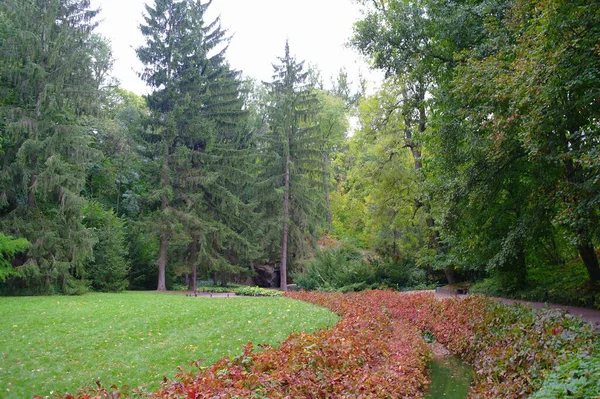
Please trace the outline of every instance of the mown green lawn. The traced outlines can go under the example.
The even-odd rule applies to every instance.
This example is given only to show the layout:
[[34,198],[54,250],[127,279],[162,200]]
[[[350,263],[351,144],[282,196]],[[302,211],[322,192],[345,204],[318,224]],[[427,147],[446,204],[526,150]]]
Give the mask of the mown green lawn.
[[283,298],[198,298],[166,294],[129,292],[121,294],[90,294],[79,297],[42,297],[0,298],[0,398],[9,399],[31,398],[34,394],[43,395],[72,392],[86,384],[93,385],[97,377],[105,385],[156,388],[163,377],[174,377],[178,366],[190,367],[193,361],[203,359],[203,364],[209,364],[224,356],[236,356],[246,342],[275,344],[285,339],[291,332],[310,331],[333,325],[338,318],[329,311],[306,303]]

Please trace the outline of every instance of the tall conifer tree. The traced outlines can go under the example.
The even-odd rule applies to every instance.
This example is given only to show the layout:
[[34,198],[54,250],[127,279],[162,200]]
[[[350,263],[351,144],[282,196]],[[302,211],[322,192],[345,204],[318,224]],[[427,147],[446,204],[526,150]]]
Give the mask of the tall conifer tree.
[[40,292],[52,291],[56,287],[65,292],[75,292],[84,286],[79,281],[85,277],[84,262],[91,256],[95,235],[83,225],[81,211],[85,201],[81,194],[85,183],[87,164],[100,154],[89,146],[94,136],[91,129],[85,127],[83,117],[97,110],[98,77],[94,73],[97,58],[94,54],[98,47],[92,36],[96,11],[91,9],[89,0],[64,1],[60,0],[5,0],[0,5],[2,22],[0,48],[0,135],[3,139],[3,152],[0,156],[0,214],[2,230],[16,236],[27,238],[32,244],[21,270],[24,278],[15,283],[28,290]]
[[264,202],[279,225],[274,231],[280,232],[281,253],[280,262],[280,285],[283,290],[287,290],[288,263],[291,257],[301,257],[315,240],[317,226],[325,220],[324,214],[322,182],[323,161],[321,148],[323,140],[318,131],[315,120],[319,110],[316,94],[312,87],[306,83],[307,73],[303,71],[303,62],[298,62],[290,54],[289,43],[286,44],[284,57],[279,58],[280,65],[274,65],[273,81],[266,84],[269,92],[267,109],[269,129],[265,146],[270,162],[265,163],[266,186],[274,187],[274,196],[264,198]]
[[250,244],[243,234],[250,229],[246,219],[251,213],[251,207],[244,204],[238,191],[248,176],[240,164],[248,145],[238,73],[230,69],[224,57],[227,41],[226,34],[217,20],[206,25],[203,15],[210,4],[192,0],[179,1],[167,0],[156,0],[154,7],[146,6],[147,15],[141,29],[147,40],[146,45],[138,49],[138,56],[145,65],[143,79],[156,90],[147,98],[152,113],[149,140],[158,151],[161,162],[160,182],[152,197],[160,202],[159,217],[150,222],[160,229],[159,277],[158,290],[166,289],[165,271],[170,242],[174,254],[173,263],[189,269],[191,276],[191,289],[195,289],[197,265],[204,265],[206,272],[238,274],[241,253],[249,254]]

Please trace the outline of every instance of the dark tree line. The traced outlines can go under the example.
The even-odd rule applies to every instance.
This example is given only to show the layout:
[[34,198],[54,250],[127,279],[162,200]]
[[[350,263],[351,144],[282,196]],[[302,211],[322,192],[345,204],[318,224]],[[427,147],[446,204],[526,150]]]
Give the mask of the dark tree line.
[[[152,91],[143,98],[121,89],[109,78],[112,61],[109,43],[94,33],[96,12],[87,0],[6,0],[0,4],[0,217],[1,243],[0,289],[5,293],[81,293],[90,288],[117,292],[128,287],[164,290],[184,275],[193,290],[197,279],[212,279],[220,283],[251,277],[255,265],[269,263],[281,268],[282,284],[286,287],[287,268],[312,253],[318,233],[327,226],[328,153],[342,138],[323,137],[317,123],[332,96],[313,87],[287,47],[270,83],[254,86],[229,65],[225,56],[229,38],[218,21],[205,21],[205,12],[210,3],[196,0],[157,0],[146,6],[144,20],[140,28],[146,42],[136,51],[145,68],[139,73]],[[335,124],[345,127],[345,116],[337,113]]]
[[[356,23],[352,45],[386,73],[386,81],[374,96],[354,95],[344,70],[327,93],[317,75],[292,56],[288,45],[274,66],[271,82],[249,82],[226,61],[229,36],[218,20],[205,21],[206,4],[198,0],[157,0],[146,6],[141,30],[146,42],[136,51],[144,66],[140,74],[152,92],[144,98],[121,89],[110,77],[112,62],[110,44],[94,33],[96,13],[87,0],[6,0],[0,3],[0,290],[5,293],[79,293],[91,289],[117,291],[127,288],[166,289],[184,280],[192,291],[198,279],[211,279],[218,283],[247,280],[258,266],[269,265],[281,270],[281,285],[285,288],[293,271],[300,272],[317,253],[317,240],[326,234],[367,250],[372,258],[361,263],[362,252],[353,250],[325,258],[329,272],[346,282],[393,280],[394,273],[417,285],[427,273],[439,282],[493,276],[507,291],[526,287],[530,268],[560,264],[579,256],[592,286],[600,281],[597,247],[600,240],[599,96],[600,78],[598,2],[499,0],[471,1],[405,0],[363,1],[365,17]],[[345,139],[349,113],[359,117],[354,135]],[[353,265],[335,265],[333,259],[351,259]],[[392,267],[380,267],[381,258]],[[324,280],[315,273],[313,283]]]

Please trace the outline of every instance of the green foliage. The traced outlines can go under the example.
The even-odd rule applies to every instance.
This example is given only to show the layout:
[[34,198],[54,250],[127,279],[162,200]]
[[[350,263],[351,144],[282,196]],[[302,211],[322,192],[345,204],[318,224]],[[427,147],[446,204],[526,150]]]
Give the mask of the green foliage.
[[12,258],[17,254],[24,251],[31,246],[30,242],[23,238],[16,238],[0,233],[0,283],[3,283],[9,277],[13,275],[18,277],[19,273],[18,270],[14,269],[11,263]]
[[[598,14],[596,5],[589,2],[547,1],[503,1],[467,2],[430,0],[416,1],[393,0],[382,2],[362,2],[365,6],[364,18],[356,24],[352,44],[394,79],[393,87],[401,94],[394,97],[388,110],[390,127],[398,130],[418,124],[418,131],[406,145],[413,149],[420,145],[425,178],[416,201],[429,216],[425,218],[428,227],[433,229],[429,243],[417,243],[417,264],[434,268],[458,269],[465,275],[492,275],[504,290],[515,292],[528,287],[528,270],[544,258],[553,263],[577,250],[582,257],[592,284],[600,280],[600,269],[594,248],[598,245],[598,139],[598,102],[593,100],[598,81]],[[385,134],[385,124],[374,124],[377,139]],[[403,121],[394,120],[396,109],[403,109]],[[400,164],[391,167],[401,177],[404,172]],[[430,97],[422,95],[424,87]]]
[[[323,182],[327,177],[327,159],[326,152],[339,134],[339,122],[336,117],[329,117],[319,103],[317,94],[307,80],[308,73],[303,70],[303,62],[298,62],[290,53],[289,43],[286,43],[285,54],[274,67],[273,81],[266,83],[265,104],[267,134],[261,140],[261,164],[259,190],[261,194],[260,208],[264,215],[263,246],[269,249],[269,255],[274,258],[279,255],[281,271],[282,287],[287,285],[288,264],[292,265],[292,260],[302,260],[311,256],[319,229],[326,219],[326,192]],[[322,126],[318,124],[319,115],[322,119]],[[331,121],[330,130],[326,126]]]
[[159,290],[166,289],[166,268],[168,261],[182,274],[214,274],[224,280],[244,273],[257,255],[251,226],[255,219],[253,198],[248,195],[248,186],[253,182],[252,167],[253,157],[251,137],[248,127],[239,73],[231,69],[224,56],[228,39],[218,20],[206,24],[205,13],[210,4],[197,1],[158,0],[146,7],[145,23],[140,26],[147,42],[136,51],[144,66],[143,78],[154,90],[147,98],[150,111],[149,128],[143,135],[146,160],[151,166],[147,177],[150,182],[146,198],[148,210],[145,220],[146,232],[159,235]]
[[487,296],[511,298],[539,302],[547,302],[559,304],[596,308],[600,308],[600,303],[597,290],[590,286],[586,269],[582,262],[575,261],[558,265],[541,264],[528,269],[528,285],[518,290],[510,290],[497,278],[491,277],[476,283],[470,288],[468,292],[482,294]]
[[[130,262],[130,268],[128,277],[129,281],[129,288],[133,290],[149,290],[156,289],[156,283],[158,276],[158,270],[156,260],[158,257],[158,236],[144,232],[139,228],[139,224],[131,221],[125,227],[128,246],[128,250]],[[169,274],[167,274],[167,281],[169,278]]]
[[333,221],[334,233],[341,237],[353,239],[369,249],[373,249],[382,256],[394,259],[399,263],[414,259],[419,251],[427,244],[429,232],[425,221],[427,214],[420,199],[425,188],[420,178],[420,171],[415,168],[415,161],[409,147],[411,141],[408,137],[398,134],[398,130],[405,130],[404,112],[397,101],[403,94],[403,87],[396,87],[396,82],[391,80],[387,82],[380,91],[362,101],[359,108],[360,128],[349,140],[347,151],[337,160],[343,169],[340,177],[339,190],[333,198],[334,217]]
[[596,353],[595,357],[584,354],[580,354],[574,358],[558,366],[554,369],[545,377],[543,385],[539,390],[529,397],[529,399],[551,399],[567,397],[588,398],[595,398],[600,397],[600,385],[597,376],[597,371],[600,370],[600,349],[596,349]]
[[[240,296],[265,297],[278,297],[283,295],[282,291],[272,289],[268,289],[255,286],[236,285],[226,286],[221,286],[201,285],[197,288],[197,292],[208,293],[233,293]],[[183,288],[187,290],[187,287]]]
[[85,264],[92,254],[96,238],[93,233],[83,225],[81,211],[86,202],[82,194],[85,184],[88,166],[100,158],[100,152],[92,147],[93,129],[88,124],[88,118],[99,110],[100,89],[107,67],[107,44],[92,34],[97,11],[92,9],[88,0],[69,1],[68,6],[57,0],[38,2],[9,0],[0,3],[0,14],[5,22],[0,43],[0,133],[3,138],[3,151],[0,155],[0,223],[3,232],[28,239],[32,244],[21,269],[21,277],[11,279],[7,285],[8,291],[25,293],[80,292],[85,289]]
[[225,356],[236,357],[248,341],[276,346],[293,332],[311,332],[334,324],[338,318],[329,311],[304,303],[283,298],[192,298],[181,295],[167,295],[127,292],[116,294],[89,294],[79,297],[54,296],[50,297],[4,298],[0,301],[0,372],[0,387],[3,399],[31,398],[35,394],[52,397],[69,392],[74,393],[85,385],[94,386],[97,378],[104,385],[125,385],[152,390],[158,388],[164,377],[172,378],[183,369],[192,372],[197,368],[189,365],[197,361],[202,365],[210,365]]
[[278,297],[283,295],[283,292],[278,290],[268,289],[263,288],[254,286],[255,287],[249,286],[242,286],[234,289],[233,292],[237,295],[243,296],[262,297]]
[[97,203],[90,203],[83,209],[84,219],[84,224],[89,228],[93,228],[99,240],[94,247],[94,258],[86,268],[91,284],[95,290],[109,292],[120,292],[124,290],[128,287],[128,283],[127,278],[129,270],[129,266],[127,258],[128,254],[125,238],[124,223],[112,211],[106,211]]
[[328,290],[340,288],[352,284],[365,282],[368,277],[368,265],[364,260],[362,254],[353,248],[346,246],[317,252],[315,258],[309,262],[304,272],[300,274],[296,275],[294,279],[301,288],[309,290],[323,289]]
[[386,260],[368,256],[368,254],[360,251],[348,245],[341,246],[317,252],[315,257],[307,266],[303,272],[295,274],[294,279],[301,288],[308,290],[315,290],[348,292],[379,288],[393,287],[399,289],[406,289],[410,287],[421,287],[427,284],[428,278],[427,272],[408,262],[404,263],[396,263],[391,260]]

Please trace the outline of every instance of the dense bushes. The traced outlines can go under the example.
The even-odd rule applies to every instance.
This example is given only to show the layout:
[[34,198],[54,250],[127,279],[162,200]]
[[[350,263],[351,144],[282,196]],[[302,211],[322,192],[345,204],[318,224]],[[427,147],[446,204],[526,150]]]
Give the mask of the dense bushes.
[[10,275],[19,275],[19,272],[13,268],[10,262],[16,254],[25,250],[31,245],[27,240],[20,238],[19,239],[0,233],[0,283],[4,282]]
[[271,297],[282,296],[283,292],[278,290],[270,289],[263,288],[255,286],[241,286],[233,289],[233,291],[236,295],[245,296],[254,296],[256,297],[260,296],[265,297]]
[[[214,286],[210,285],[204,286],[197,286],[197,293],[233,293],[240,296],[269,297],[273,297],[282,296],[284,292],[274,289],[262,288],[257,286],[253,286],[239,285],[232,284],[227,286]],[[187,287],[182,287],[182,290],[187,290]]]
[[527,285],[516,290],[507,290],[497,278],[491,277],[473,285],[469,291],[473,293],[478,293],[488,296],[500,297],[517,299],[540,302],[547,302],[600,309],[600,287],[594,287],[589,283],[587,271],[583,263],[579,258],[570,262],[555,265],[541,264],[528,269]]
[[577,398],[592,398],[596,399],[600,397],[600,393],[598,372],[600,371],[600,357],[597,356],[594,358],[584,354],[557,366],[544,381],[542,388],[529,398],[532,399],[547,399],[562,398],[566,396]]
[[94,290],[108,292],[120,292],[128,288],[129,283],[127,279],[129,270],[128,252],[125,234],[124,222],[111,211],[106,211],[98,202],[90,202],[84,209],[84,225],[93,230],[97,238],[97,242],[94,246],[94,257],[88,262],[85,275],[89,275],[90,282]]
[[349,245],[344,245],[317,252],[315,258],[307,266],[303,272],[294,276],[294,281],[302,288],[307,290],[338,291],[343,292],[360,291],[370,288],[383,288],[424,287],[427,281],[427,274],[425,270],[417,268],[411,262],[399,263],[370,256]]

